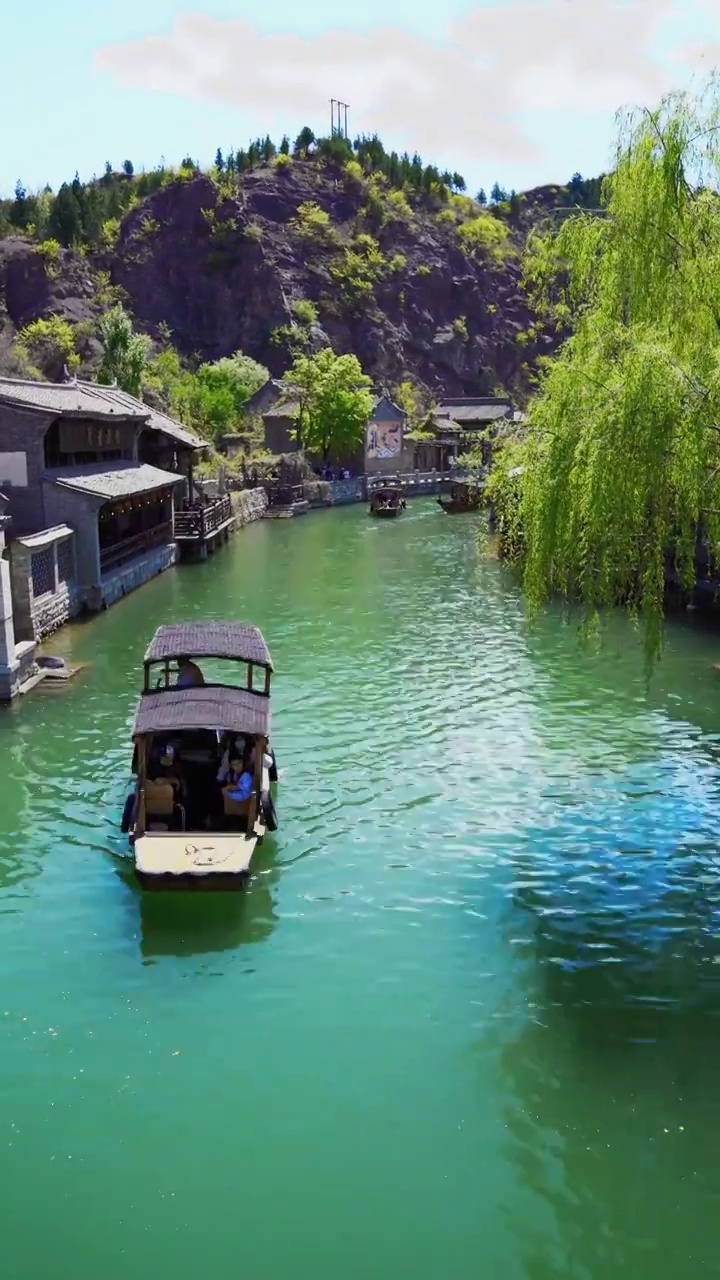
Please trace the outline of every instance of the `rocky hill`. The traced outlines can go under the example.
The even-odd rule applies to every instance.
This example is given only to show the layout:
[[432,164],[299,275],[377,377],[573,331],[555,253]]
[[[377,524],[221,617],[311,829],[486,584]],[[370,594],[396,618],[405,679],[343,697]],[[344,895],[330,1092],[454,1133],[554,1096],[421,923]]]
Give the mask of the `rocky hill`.
[[[486,394],[502,389],[522,395],[538,355],[550,350],[553,338],[536,327],[520,284],[520,251],[528,228],[555,206],[569,203],[568,188],[543,188],[487,208],[437,182],[421,193],[394,183],[353,159],[281,154],[242,173],[204,173],[188,168],[169,176],[144,198],[136,192],[123,216],[106,223],[99,243],[64,245],[29,225],[21,235],[8,225],[0,242],[0,373],[23,368],[23,333],[38,319],[57,316],[71,325],[80,372],[91,375],[99,359],[98,320],[113,301],[122,300],[140,329],[158,342],[170,343],[191,367],[241,350],[278,375],[288,366],[292,348],[300,342],[311,349],[330,344],[339,352],[354,352],[376,383],[391,389],[407,379],[432,392]],[[46,376],[59,377],[57,348],[35,362]]]

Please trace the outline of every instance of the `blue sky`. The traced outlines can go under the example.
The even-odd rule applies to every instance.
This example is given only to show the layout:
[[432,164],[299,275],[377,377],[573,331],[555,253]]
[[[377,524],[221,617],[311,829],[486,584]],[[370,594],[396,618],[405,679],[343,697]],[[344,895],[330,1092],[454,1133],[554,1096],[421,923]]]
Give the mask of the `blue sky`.
[[720,0],[526,0],[455,0],[424,15],[417,0],[370,0],[350,14],[333,0],[277,1],[263,8],[243,0],[213,0],[201,11],[189,0],[109,0],[94,6],[86,0],[4,0],[0,107],[4,124],[0,163],[0,191],[8,195],[19,178],[30,188],[103,171],[106,159],[118,166],[127,157],[139,168],[175,162],[188,152],[208,163],[218,147],[241,146],[258,133],[295,134],[305,122],[319,132],[327,127],[331,95],[349,101],[351,133],[378,130],[387,145],[419,150],[425,159],[464,173],[472,190],[496,181],[519,190],[544,181],[565,181],[575,169],[589,176],[607,167],[611,154],[615,109],[626,103],[653,104],[661,93],[720,63]]

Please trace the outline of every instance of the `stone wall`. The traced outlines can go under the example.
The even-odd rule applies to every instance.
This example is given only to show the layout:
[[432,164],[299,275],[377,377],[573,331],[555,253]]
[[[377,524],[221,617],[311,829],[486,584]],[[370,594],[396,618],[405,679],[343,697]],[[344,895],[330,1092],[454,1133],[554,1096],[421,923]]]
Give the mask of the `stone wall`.
[[174,543],[169,543],[163,546],[155,548],[125,565],[121,565],[115,570],[103,575],[100,592],[101,598],[100,608],[107,608],[129,593],[175,564],[178,558],[178,546]]
[[359,476],[346,481],[305,481],[305,496],[311,507],[315,508],[361,502],[366,501],[366,481],[364,476]]
[[77,579],[73,530],[66,526],[59,526],[22,539],[15,539],[11,545],[11,574],[16,638],[21,641],[37,641],[50,634],[79,613],[82,606],[82,595]]
[[267,495],[263,488],[234,491],[230,493],[232,508],[236,521],[236,527],[241,527],[247,524],[263,518],[267,509],[268,504]]

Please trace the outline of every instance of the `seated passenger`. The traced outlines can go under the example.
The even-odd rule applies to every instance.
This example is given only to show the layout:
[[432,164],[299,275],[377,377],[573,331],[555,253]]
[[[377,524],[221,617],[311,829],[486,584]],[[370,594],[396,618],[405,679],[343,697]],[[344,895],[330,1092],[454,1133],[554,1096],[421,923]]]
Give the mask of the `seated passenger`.
[[176,683],[176,687],[181,688],[204,685],[204,676],[199,666],[188,657],[180,657],[178,660],[178,677]]
[[244,737],[238,736],[233,738],[233,734],[230,732],[225,735],[225,748],[216,777],[217,782],[224,783],[228,780],[231,769],[231,758],[242,761],[245,753],[246,742]]
[[250,761],[246,758],[245,762],[236,759],[232,760],[227,784],[224,791],[228,798],[234,801],[241,802],[248,800],[252,794],[253,786],[253,778]]

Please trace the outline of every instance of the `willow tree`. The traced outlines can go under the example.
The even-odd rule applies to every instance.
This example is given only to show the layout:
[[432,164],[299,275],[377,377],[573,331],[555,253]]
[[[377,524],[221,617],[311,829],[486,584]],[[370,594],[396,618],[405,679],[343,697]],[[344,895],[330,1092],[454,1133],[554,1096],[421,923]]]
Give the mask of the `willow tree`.
[[651,661],[659,651],[667,555],[672,554],[682,584],[692,585],[697,538],[703,536],[714,546],[720,539],[720,102],[715,79],[701,96],[671,95],[657,109],[620,117],[616,165],[604,188],[605,217],[583,214],[569,218],[552,237],[534,239],[526,261],[526,281],[536,304],[570,335],[542,373],[522,459],[515,454],[504,473],[511,486],[498,496],[510,505],[515,494],[515,529],[523,536],[509,540],[522,566],[524,585],[532,607],[557,591],[587,604],[592,614],[605,605],[625,604],[643,621],[646,652]]

